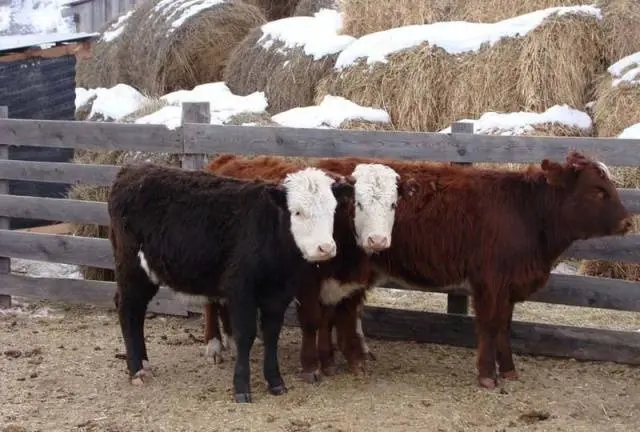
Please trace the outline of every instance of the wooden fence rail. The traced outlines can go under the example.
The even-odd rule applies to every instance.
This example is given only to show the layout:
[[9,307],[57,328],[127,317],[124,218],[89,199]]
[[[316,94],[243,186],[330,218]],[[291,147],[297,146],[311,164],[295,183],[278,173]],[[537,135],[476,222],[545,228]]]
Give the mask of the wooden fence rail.
[[[201,169],[207,155],[225,152],[241,154],[262,154],[317,157],[358,156],[416,159],[463,164],[480,163],[539,163],[544,157],[562,161],[570,149],[578,149],[597,156],[607,164],[621,166],[640,166],[639,140],[580,138],[483,136],[473,134],[468,124],[454,124],[451,134],[330,130],[271,127],[211,126],[208,103],[183,104],[183,125],[174,129],[152,125],[7,119],[6,111],[0,107],[0,256],[113,269],[113,257],[109,240],[8,230],[8,218],[29,218],[59,222],[75,222],[105,226],[109,224],[106,203],[64,199],[8,195],[7,180],[27,180],[40,182],[110,186],[119,168],[112,165],[19,161],[6,159],[8,146],[36,146],[101,150],[127,150],[181,154],[183,169]],[[365,316],[365,331],[369,336],[393,339],[410,339],[466,346],[475,346],[472,318],[467,316],[468,286],[460,285],[442,288],[420,287],[424,291],[447,293],[449,313],[445,314],[368,307]],[[514,349],[518,352],[640,364],[640,333],[514,322]],[[572,275],[553,274],[546,288],[529,299],[535,302],[640,312],[640,282]],[[12,295],[113,306],[114,282],[32,277],[10,273],[10,258],[0,259],[0,301]],[[562,257],[640,263],[640,234],[576,241]],[[168,289],[162,288],[149,308],[157,312],[184,315],[200,310],[176,300]],[[632,213],[640,215],[640,189],[619,189],[623,201]],[[295,313],[290,309],[287,323],[296,324]],[[416,289],[402,286],[389,286],[393,288]]]

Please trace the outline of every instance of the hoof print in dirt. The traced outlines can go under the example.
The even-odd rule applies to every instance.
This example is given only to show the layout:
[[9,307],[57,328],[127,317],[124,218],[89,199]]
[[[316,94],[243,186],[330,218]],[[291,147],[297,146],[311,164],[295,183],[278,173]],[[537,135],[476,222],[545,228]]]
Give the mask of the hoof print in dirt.
[[22,356],[22,352],[18,350],[8,350],[4,352],[4,354],[6,357],[14,359]]

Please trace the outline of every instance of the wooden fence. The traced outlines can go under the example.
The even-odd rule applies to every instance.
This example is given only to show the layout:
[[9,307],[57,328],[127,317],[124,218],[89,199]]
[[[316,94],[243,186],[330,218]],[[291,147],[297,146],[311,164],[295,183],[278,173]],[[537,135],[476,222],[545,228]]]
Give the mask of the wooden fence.
[[[215,126],[209,124],[209,107],[207,103],[183,104],[183,126],[172,130],[160,125],[144,125],[66,121],[7,119],[6,108],[0,112],[0,147],[0,238],[0,256],[89,266],[113,269],[113,256],[107,239],[12,231],[7,229],[8,218],[17,217],[108,225],[106,203],[7,195],[6,179],[74,184],[110,185],[117,171],[117,166],[7,160],[7,146],[32,146],[108,150],[135,150],[181,154],[184,169],[198,169],[203,166],[206,155],[220,152],[298,156],[335,157],[352,155],[465,163],[492,162],[538,163],[546,157],[561,161],[572,148],[596,154],[607,164],[621,166],[640,166],[640,140],[472,135],[471,124],[455,124],[451,134],[359,131],[271,127]],[[640,364],[640,332],[610,330],[520,322],[513,322],[512,333],[514,351],[521,353]],[[388,339],[431,342],[470,347],[476,346],[472,317],[468,316],[467,291],[462,286],[425,290],[448,293],[448,313],[438,313],[366,307],[364,328],[367,336]],[[567,305],[640,312],[640,283],[613,279],[553,274],[546,288],[533,296],[530,301]],[[113,308],[114,282],[29,277],[10,273],[10,258],[0,258],[0,292],[6,300],[10,295],[102,305]],[[596,259],[640,263],[640,234],[575,242],[563,257],[580,259]],[[149,307],[153,311],[186,316],[191,312],[200,313],[175,299],[169,290],[162,288]],[[640,213],[640,189],[620,189],[623,200],[632,213]],[[298,324],[291,308],[286,318],[289,324]]]

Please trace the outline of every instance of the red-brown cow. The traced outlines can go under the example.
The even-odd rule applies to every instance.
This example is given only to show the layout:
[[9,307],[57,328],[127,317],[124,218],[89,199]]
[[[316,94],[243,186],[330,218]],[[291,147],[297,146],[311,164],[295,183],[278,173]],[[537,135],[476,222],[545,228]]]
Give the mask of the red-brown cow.
[[[330,159],[322,167],[343,174],[349,173],[357,163],[382,163],[393,168],[400,176],[414,178],[420,185],[418,195],[403,205],[397,212],[392,247],[371,257],[373,268],[393,280],[415,286],[441,287],[468,281],[472,289],[478,338],[478,382],[482,387],[493,388],[497,385],[496,362],[501,378],[518,379],[513,359],[510,341],[510,330],[514,303],[523,301],[546,284],[554,264],[575,240],[625,234],[631,228],[631,216],[622,203],[606,165],[576,152],[569,152],[564,165],[546,159],[539,165],[522,172],[433,164],[420,164],[365,158]],[[338,334],[346,330],[338,324]]]
[[[349,174],[354,177],[355,201],[341,202],[335,213],[334,237],[339,240],[337,257],[329,262],[318,265],[315,271],[306,272],[304,281],[298,294],[298,315],[303,333],[301,356],[304,378],[309,381],[317,381],[318,359],[324,373],[330,375],[335,372],[330,323],[333,319],[334,306],[342,301],[351,306],[345,309],[354,313],[350,319],[355,323],[356,318],[355,311],[361,299],[357,294],[372,283],[372,273],[369,268],[369,255],[389,247],[395,212],[399,199],[415,192],[415,183],[410,180],[399,180],[396,172],[381,164],[355,164]],[[280,179],[290,172],[300,170],[301,164],[284,162],[281,158],[261,157],[249,159],[231,155],[223,155],[211,161],[207,170],[217,174],[243,179],[255,179],[272,180]],[[222,318],[224,331],[229,339],[230,330],[223,299],[212,299],[205,307],[205,337],[208,353],[215,361],[219,359],[222,337],[218,323],[218,314]],[[346,323],[340,326],[346,328],[341,334],[342,347],[352,372],[357,373],[363,369],[365,354],[361,338],[354,332],[349,333],[348,329],[356,329]],[[338,321],[347,314],[343,313],[337,316]],[[317,335],[318,328],[323,330]],[[354,293],[354,299],[348,299]]]

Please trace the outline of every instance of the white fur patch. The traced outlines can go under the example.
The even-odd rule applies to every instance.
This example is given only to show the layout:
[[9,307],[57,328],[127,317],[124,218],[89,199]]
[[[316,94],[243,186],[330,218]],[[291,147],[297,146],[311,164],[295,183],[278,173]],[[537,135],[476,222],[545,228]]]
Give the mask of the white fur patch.
[[337,206],[337,201],[331,189],[334,180],[319,169],[310,167],[287,175],[283,183],[286,191],[287,205],[290,212],[291,230],[295,242],[305,260],[313,262],[326,260],[334,257],[337,251],[337,247],[333,237],[333,230],[335,210]]
[[356,332],[360,340],[361,346],[364,354],[367,355],[371,352],[365,340],[365,338],[362,326],[362,322],[360,317],[357,318],[356,328]]
[[205,356],[213,359],[215,364],[222,360],[222,346],[221,341],[214,337],[214,338],[209,341],[206,346],[205,351]]
[[611,180],[613,179],[612,174],[610,170],[607,165],[600,161],[596,161],[596,164],[600,169],[606,177],[607,179]]
[[173,293],[175,298],[186,306],[202,307],[209,303],[209,298],[205,296],[201,295],[197,295],[189,294],[181,292],[174,291]]
[[397,183],[400,176],[396,171],[389,167],[381,164],[358,164],[351,175],[355,178],[355,214],[354,221],[356,236],[359,246],[369,253],[390,248],[392,231],[395,219],[395,209],[398,199],[398,188]]
[[138,253],[139,262],[141,267],[145,272],[153,284],[157,285],[161,284],[160,283],[160,281],[157,275],[150,268],[147,261],[143,251],[140,249]]
[[331,278],[322,282],[320,296],[321,302],[326,305],[334,305],[340,302],[340,301],[354,292],[364,289],[364,285],[357,283],[350,283],[342,284],[335,279]]

